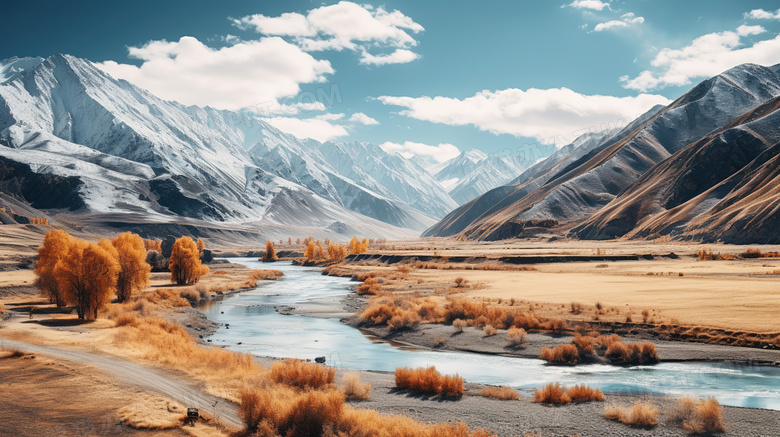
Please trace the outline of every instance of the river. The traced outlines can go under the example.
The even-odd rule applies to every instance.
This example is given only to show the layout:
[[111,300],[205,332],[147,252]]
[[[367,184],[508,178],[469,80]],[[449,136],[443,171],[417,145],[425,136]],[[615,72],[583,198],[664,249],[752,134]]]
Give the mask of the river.
[[324,355],[329,365],[339,368],[362,370],[393,371],[399,366],[416,367],[433,365],[443,373],[457,373],[470,382],[511,386],[525,393],[551,382],[560,382],[565,385],[585,383],[609,393],[647,394],[673,396],[715,397],[724,405],[780,410],[780,368],[712,363],[663,363],[652,366],[618,367],[603,365],[583,365],[575,367],[548,366],[541,360],[466,353],[409,349],[366,336],[359,330],[341,323],[338,319],[278,314],[273,307],[277,305],[298,305],[316,299],[337,299],[353,290],[356,284],[347,278],[324,276],[319,268],[296,266],[288,262],[279,262],[270,266],[251,258],[235,258],[230,260],[253,268],[272,268],[282,270],[286,276],[279,281],[263,281],[255,289],[229,296],[202,309],[208,318],[223,325],[209,339],[215,344],[233,350],[263,356],[310,359]]

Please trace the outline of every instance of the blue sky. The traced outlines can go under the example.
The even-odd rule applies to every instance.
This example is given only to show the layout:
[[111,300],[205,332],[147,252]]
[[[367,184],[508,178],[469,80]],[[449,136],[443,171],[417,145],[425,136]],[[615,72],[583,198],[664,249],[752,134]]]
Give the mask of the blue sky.
[[0,27],[0,58],[67,53],[96,62],[109,73],[128,80],[164,98],[195,104],[250,111],[293,134],[337,141],[356,140],[384,144],[385,148],[437,162],[474,147],[492,153],[523,153],[534,159],[588,131],[624,124],[656,104],[666,104],[702,80],[743,62],[780,64],[780,10],[776,1],[681,1],[653,0],[495,1],[469,2],[456,0],[388,1],[369,3],[305,1],[166,1],[151,2],[59,1],[16,2],[4,5],[4,25]]

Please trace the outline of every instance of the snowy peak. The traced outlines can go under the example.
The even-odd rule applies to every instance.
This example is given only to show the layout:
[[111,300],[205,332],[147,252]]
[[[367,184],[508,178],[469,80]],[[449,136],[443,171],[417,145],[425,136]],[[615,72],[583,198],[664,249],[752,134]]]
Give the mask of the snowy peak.
[[25,70],[32,68],[44,61],[44,59],[40,57],[25,57],[23,58],[13,57],[0,61],[0,85],[4,82],[12,80]]

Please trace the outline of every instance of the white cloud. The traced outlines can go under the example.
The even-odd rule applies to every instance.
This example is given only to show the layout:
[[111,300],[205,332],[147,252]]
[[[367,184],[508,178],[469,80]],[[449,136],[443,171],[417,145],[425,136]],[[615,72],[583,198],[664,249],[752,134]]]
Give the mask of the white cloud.
[[[260,14],[252,15],[233,20],[234,24],[243,29],[250,28],[262,34],[286,37],[306,51],[339,50],[359,51],[363,54],[360,64],[375,65],[410,62],[420,57],[407,49],[418,44],[412,35],[424,31],[424,27],[397,10],[389,12],[382,7],[374,8],[368,5],[361,5],[348,1],[342,1],[336,4],[324,6],[310,10],[305,14],[293,13],[285,13],[278,17],[270,17]],[[390,55],[370,55],[368,49],[398,49]]]
[[311,138],[321,142],[329,141],[344,136],[348,136],[348,132],[341,126],[330,123],[326,120],[319,118],[315,118],[303,119],[287,117],[276,117],[263,119],[267,122],[281,131],[289,133],[301,139]]
[[421,57],[417,54],[409,50],[403,49],[396,49],[394,52],[388,55],[372,55],[369,53],[364,51],[359,62],[365,65],[378,65],[409,63]]
[[235,109],[247,107],[270,107],[279,106],[278,99],[296,95],[300,92],[299,84],[325,81],[325,76],[334,72],[329,61],[316,59],[296,46],[278,37],[269,37],[254,41],[240,42],[233,45],[216,49],[206,46],[195,38],[184,36],[178,42],[152,41],[141,47],[129,47],[129,57],[141,60],[140,66],[107,61],[97,65],[112,76],[126,80],[148,90],[159,97],[189,104],[227,109]]
[[767,11],[763,9],[755,9],[745,14],[745,18],[754,19],[780,19],[780,8],[774,13]]
[[605,8],[610,9],[610,7],[608,3],[597,0],[575,0],[567,6],[581,9],[587,9],[600,11]]
[[378,99],[385,104],[406,107],[400,114],[416,119],[455,126],[470,125],[495,134],[508,134],[520,137],[531,137],[546,143],[558,142],[555,138],[560,136],[570,138],[574,132],[582,129],[599,128],[603,125],[632,119],[658,104],[669,104],[669,100],[662,96],[643,94],[633,97],[620,97],[580,94],[567,88],[549,89],[532,89],[525,91],[518,89],[508,89],[496,91],[483,91],[464,99],[441,97],[402,97],[382,96]]
[[388,153],[398,153],[407,158],[415,156],[428,161],[432,160],[441,163],[460,155],[460,150],[455,146],[448,143],[442,143],[435,146],[415,142],[407,141],[402,144],[390,142],[385,142],[379,146]]
[[780,35],[772,39],[759,41],[750,46],[745,47],[741,37],[763,33],[763,28],[759,29],[754,26],[741,26],[738,30],[707,34],[697,38],[689,45],[680,49],[663,48],[651,62],[652,70],[645,70],[633,79],[623,75],[620,80],[625,88],[644,91],[671,86],[681,86],[690,84],[692,79],[710,77],[743,63],[754,63],[764,65],[773,65],[780,62]]
[[325,114],[319,115],[314,118],[318,119],[332,121],[340,120],[344,118],[345,114],[341,113],[327,113]]
[[632,13],[630,12],[622,15],[620,20],[612,20],[607,22],[599,23],[594,27],[594,32],[599,32],[611,29],[627,27],[632,24],[640,24],[645,21],[643,17],[637,17]]
[[737,34],[740,36],[747,36],[758,35],[766,32],[765,28],[759,25],[742,25],[737,28]]
[[377,120],[363,113],[357,112],[352,115],[347,121],[358,123],[365,125],[376,125],[381,124]]

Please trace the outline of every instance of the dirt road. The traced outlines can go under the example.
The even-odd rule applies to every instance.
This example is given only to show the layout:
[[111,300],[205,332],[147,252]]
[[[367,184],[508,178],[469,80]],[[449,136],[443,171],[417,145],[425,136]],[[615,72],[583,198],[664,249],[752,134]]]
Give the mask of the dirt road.
[[194,407],[213,415],[218,420],[223,423],[241,429],[243,425],[237,411],[238,406],[233,402],[205,393],[196,383],[189,381],[184,377],[168,371],[148,367],[118,358],[105,355],[46,346],[42,346],[16,341],[0,339],[0,348],[14,349],[26,352],[44,355],[81,364],[92,366],[112,376],[119,382],[138,386],[148,391],[161,394],[179,402],[188,407]]

